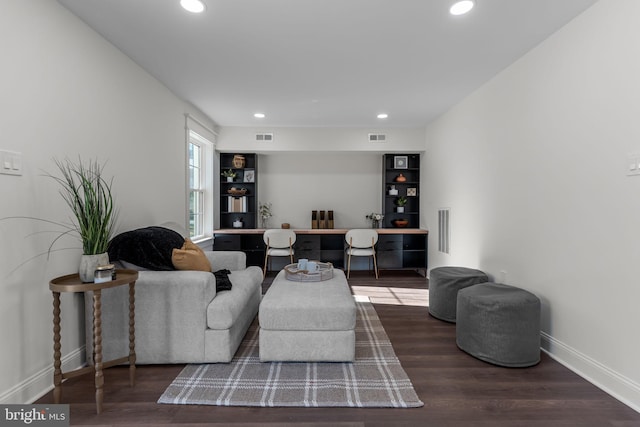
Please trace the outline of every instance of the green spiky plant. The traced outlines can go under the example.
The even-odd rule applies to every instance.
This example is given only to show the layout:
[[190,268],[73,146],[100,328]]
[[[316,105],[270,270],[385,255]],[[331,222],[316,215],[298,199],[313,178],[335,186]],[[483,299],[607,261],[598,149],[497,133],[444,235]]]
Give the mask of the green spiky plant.
[[403,196],[399,196],[396,200],[396,205],[401,207],[405,206],[408,202],[408,201],[407,197]]
[[56,159],[55,162],[61,176],[46,174],[61,185],[60,194],[72,211],[75,218],[72,222],[72,229],[77,232],[82,242],[84,255],[93,255],[107,252],[108,244],[114,230],[117,215],[114,206],[111,188],[113,179],[107,181],[103,176],[104,165],[95,160],[90,160],[85,163],[79,158],[77,164],[68,159],[61,161]]

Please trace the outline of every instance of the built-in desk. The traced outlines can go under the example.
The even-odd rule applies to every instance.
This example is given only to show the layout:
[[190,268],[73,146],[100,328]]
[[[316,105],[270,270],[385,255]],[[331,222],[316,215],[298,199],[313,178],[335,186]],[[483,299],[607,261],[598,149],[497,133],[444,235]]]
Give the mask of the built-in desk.
[[[377,257],[379,269],[411,269],[422,270],[426,276],[427,268],[428,230],[419,229],[392,228],[382,228],[376,230],[380,236],[377,245]],[[297,239],[294,246],[296,259],[305,258],[330,262],[338,268],[344,268],[345,262],[345,235],[348,229],[294,229]],[[214,239],[213,250],[239,250],[247,253],[247,265],[262,266],[264,262],[265,248],[263,237],[264,229],[219,229],[214,231]],[[352,259],[352,269],[368,269],[368,261],[365,257],[358,260]],[[289,262],[282,258],[280,268]],[[275,264],[279,258],[273,258]]]

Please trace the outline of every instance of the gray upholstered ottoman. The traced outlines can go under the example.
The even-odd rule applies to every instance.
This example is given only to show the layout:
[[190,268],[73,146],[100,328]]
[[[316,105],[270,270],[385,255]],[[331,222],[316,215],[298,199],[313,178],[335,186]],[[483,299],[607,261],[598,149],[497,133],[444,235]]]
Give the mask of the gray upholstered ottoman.
[[512,367],[525,367],[537,364],[540,359],[540,299],[528,291],[508,285],[492,283],[486,283],[460,290],[458,294],[457,303],[456,341],[459,348],[481,360],[501,366]]
[[483,272],[479,270],[463,267],[439,267],[431,270],[429,281],[429,313],[438,319],[450,322],[456,322],[456,308],[458,291],[462,289],[480,283],[488,282],[488,276]]
[[333,279],[317,282],[297,282],[286,280],[284,270],[277,275],[261,302],[259,310],[259,352],[261,361],[323,361],[334,362],[353,361],[355,357],[355,332],[356,308],[354,299],[342,270],[335,269]]

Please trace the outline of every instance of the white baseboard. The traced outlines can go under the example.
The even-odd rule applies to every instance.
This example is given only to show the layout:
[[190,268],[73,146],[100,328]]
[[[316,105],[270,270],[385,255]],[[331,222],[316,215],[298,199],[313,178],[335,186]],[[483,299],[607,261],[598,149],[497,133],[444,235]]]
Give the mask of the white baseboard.
[[[0,395],[0,404],[29,404],[35,401],[53,389],[53,376],[54,368],[52,362],[51,364]],[[65,372],[76,369],[85,365],[85,347],[83,346],[61,358],[62,370]]]
[[541,349],[552,358],[623,403],[640,413],[640,384],[614,371],[606,366],[587,356],[542,331],[541,336]]

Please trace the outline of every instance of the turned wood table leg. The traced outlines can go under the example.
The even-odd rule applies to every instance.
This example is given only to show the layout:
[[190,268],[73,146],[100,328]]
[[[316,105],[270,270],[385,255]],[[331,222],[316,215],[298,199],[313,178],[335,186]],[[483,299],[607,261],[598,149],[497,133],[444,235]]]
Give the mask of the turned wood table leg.
[[93,310],[94,314],[93,323],[94,357],[95,379],[95,386],[96,390],[95,394],[97,413],[100,414],[102,410],[104,377],[103,378],[102,347],[102,340],[101,309],[101,290],[95,290],[93,296]]
[[55,404],[59,404],[61,399],[61,385],[62,381],[61,358],[61,348],[60,305],[60,292],[52,292],[53,296],[53,320],[54,326],[53,328],[54,336],[54,390],[53,395]]
[[133,387],[135,384],[135,365],[136,361],[135,344],[135,282],[131,282],[129,285],[129,362],[130,366],[129,370],[130,384]]

